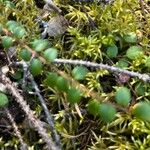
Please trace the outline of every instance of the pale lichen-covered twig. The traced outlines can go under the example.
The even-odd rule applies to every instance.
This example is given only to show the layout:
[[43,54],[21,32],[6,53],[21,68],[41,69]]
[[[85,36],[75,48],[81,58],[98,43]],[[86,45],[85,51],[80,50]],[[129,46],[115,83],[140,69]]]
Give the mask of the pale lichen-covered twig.
[[87,61],[77,60],[59,59],[55,59],[53,63],[58,64],[62,64],[77,65],[82,65],[84,66],[93,68],[98,69],[104,69],[114,73],[120,73],[128,75],[132,77],[137,77],[142,80],[146,82],[150,82],[150,75],[146,74],[142,74],[137,72],[130,71],[116,67],[107,65],[108,64],[98,63],[100,64]]
[[41,93],[39,88],[38,87],[38,86],[33,77],[27,68],[29,67],[27,63],[23,61],[19,62],[16,62],[11,65],[17,65],[22,66],[25,74],[23,75],[29,79],[32,85],[35,90],[36,94],[38,97],[44,111],[47,119],[47,121],[50,127],[53,139],[56,144],[60,149],[61,147],[61,145],[60,138],[55,128],[55,127],[54,123],[53,118],[46,105],[45,101],[43,97],[40,93]]
[[34,87],[36,93],[39,99],[43,109],[46,115],[47,121],[50,127],[53,139],[56,144],[59,148],[61,147],[60,140],[60,138],[55,128],[55,127],[52,115],[50,113],[47,107],[44,99],[40,93],[40,91],[37,84],[34,80],[32,76],[29,77],[29,78],[31,82],[33,87]]
[[39,134],[42,138],[45,143],[46,143],[47,147],[48,150],[60,150],[60,148],[55,145],[52,140],[48,135],[46,132],[46,131],[43,126],[43,125],[39,119],[34,115],[32,111],[29,107],[26,102],[23,98],[19,92],[19,91],[16,86],[16,85],[13,84],[7,76],[1,73],[0,74],[0,81],[4,84],[5,84],[7,89],[14,97],[17,102],[18,102],[25,113],[28,119],[32,124],[35,130],[37,130]]
[[20,145],[20,150],[27,150],[28,148],[27,144],[23,141],[21,134],[13,118],[11,114],[7,108],[5,108],[5,110],[7,117],[9,120],[14,130],[14,131],[20,142],[21,146]]

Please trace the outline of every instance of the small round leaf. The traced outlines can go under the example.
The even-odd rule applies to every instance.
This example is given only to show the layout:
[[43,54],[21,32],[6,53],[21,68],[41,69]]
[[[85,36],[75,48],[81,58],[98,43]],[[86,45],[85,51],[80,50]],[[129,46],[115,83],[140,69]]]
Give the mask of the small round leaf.
[[126,55],[127,57],[132,60],[136,59],[138,56],[143,55],[143,52],[141,47],[139,46],[132,46],[127,50]]
[[99,108],[100,104],[98,101],[94,100],[92,102],[91,100],[88,104],[88,105],[87,109],[89,113],[95,116],[97,116],[98,112],[99,112]]
[[20,56],[23,60],[28,61],[29,61],[31,57],[31,53],[28,51],[30,50],[28,50],[24,48],[24,50],[23,48],[20,52]]
[[41,61],[38,59],[34,58],[31,62],[29,69],[30,67],[30,71],[33,76],[37,76],[37,75],[41,74],[43,66]]
[[135,104],[132,111],[133,115],[138,118],[143,120],[144,121],[150,121],[150,104],[147,102],[140,102],[136,104]]
[[47,86],[54,87],[56,84],[58,77],[58,75],[57,74],[53,72],[49,72],[45,80],[44,81],[44,82]]
[[6,36],[5,35],[2,39],[2,44],[4,48],[9,48],[13,45],[13,41],[12,37]]
[[150,69],[150,56],[148,57],[147,58],[145,64],[146,67]]
[[109,104],[104,103],[100,105],[99,108],[99,115],[103,122],[104,121],[106,123],[108,123],[114,120],[116,113],[117,113],[115,108],[111,105]]
[[1,33],[3,29],[3,25],[1,23],[0,25],[0,33]]
[[115,45],[110,46],[108,47],[106,52],[107,54],[110,58],[114,58],[117,57],[118,51],[118,47]]
[[62,91],[67,92],[69,88],[69,82],[67,80],[60,76],[61,77],[58,77],[56,82],[56,86],[59,91]]
[[122,106],[128,106],[130,101],[131,101],[131,94],[129,89],[125,87],[122,87],[118,89],[115,95],[115,99],[118,104]]
[[44,51],[44,57],[47,61],[51,62],[55,60],[57,57],[57,49],[53,48],[50,48]]
[[24,37],[26,35],[26,31],[23,27],[19,26],[13,30],[13,33],[15,37],[19,39]]
[[49,41],[47,40],[39,39],[34,40],[32,43],[31,41],[32,47],[33,49],[38,52],[45,50],[49,45]]
[[76,67],[72,70],[72,74],[75,79],[78,80],[84,80],[87,73],[88,73],[88,69],[86,67],[82,66],[78,66]]
[[6,95],[2,93],[0,93],[0,107],[5,107],[8,103],[8,99]]
[[122,38],[126,41],[124,42],[131,43],[136,43],[137,41],[137,37],[136,33],[132,32],[127,34]]
[[129,64],[124,60],[119,60],[116,65],[117,67],[122,68],[127,68]]
[[142,83],[138,83],[137,85],[136,83],[135,90],[137,94],[137,95],[142,96],[145,94],[146,90],[146,86]]
[[7,29],[12,32],[20,25],[15,21],[11,20],[12,21],[8,21],[6,24]]
[[81,99],[81,95],[82,96],[80,91],[79,90],[75,88],[72,88],[68,90],[67,93],[67,99],[70,104],[72,104],[79,103]]
[[15,8],[15,4],[12,2],[7,0],[5,1],[4,2],[6,7],[11,8]]

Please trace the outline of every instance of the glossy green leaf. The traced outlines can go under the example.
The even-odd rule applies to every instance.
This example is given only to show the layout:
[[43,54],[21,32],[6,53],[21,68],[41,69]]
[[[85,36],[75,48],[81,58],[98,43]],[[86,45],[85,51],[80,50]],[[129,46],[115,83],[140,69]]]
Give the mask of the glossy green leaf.
[[31,52],[28,52],[30,51],[24,48],[20,51],[20,56],[23,60],[28,61],[30,60],[31,56]]
[[12,37],[7,36],[3,36],[5,37],[2,37],[2,44],[4,48],[9,48],[13,45],[13,41]]
[[115,116],[117,112],[115,108],[111,105],[110,104],[102,103],[99,107],[99,115],[101,119],[101,120],[107,123],[108,123],[114,120]]
[[13,30],[13,32],[14,36],[19,39],[24,37],[26,35],[26,31],[23,27],[19,26],[17,27]]
[[129,64],[124,60],[119,60],[116,65],[117,67],[122,68],[127,68]]
[[15,4],[13,2],[6,0],[4,3],[6,7],[11,8],[15,8]]
[[126,55],[127,57],[132,60],[136,59],[138,56],[143,55],[142,47],[138,46],[132,46],[127,50]]
[[0,107],[5,107],[8,103],[8,99],[6,95],[0,92]]
[[29,67],[30,71],[33,76],[36,76],[42,73],[42,69],[43,67],[42,62],[38,59],[34,58],[31,62]]
[[119,88],[115,94],[115,99],[118,104],[122,106],[128,106],[130,101],[131,101],[131,94],[129,89],[125,87],[120,87],[122,88]]
[[18,80],[22,79],[22,71],[16,71],[15,73],[11,75],[12,78],[16,80]]
[[20,25],[15,21],[11,20],[7,22],[6,25],[7,29],[12,32]]
[[127,34],[125,35],[124,35],[123,39],[128,43],[136,43],[137,41],[137,37],[136,33],[132,32]]
[[136,104],[135,104],[133,108],[132,112],[134,116],[145,121],[150,121],[150,104],[147,102],[140,102]]
[[57,49],[53,48],[50,48],[44,51],[44,57],[47,61],[51,62],[55,60],[57,57]]
[[3,25],[1,23],[0,25],[0,33],[1,33],[3,29]]
[[114,58],[117,57],[118,51],[118,47],[115,45],[110,46],[108,47],[106,52],[107,54],[110,58]]
[[72,70],[72,74],[75,79],[78,80],[84,80],[87,73],[88,73],[88,69],[86,67],[82,66],[78,66],[76,67]]
[[89,113],[95,116],[97,116],[99,111],[100,103],[98,101],[94,100],[92,102],[91,100],[88,104],[88,105],[87,109]]
[[144,95],[146,91],[146,89],[145,84],[141,83],[137,83],[139,84],[136,84],[135,88],[136,94],[140,96],[144,96]]
[[49,45],[49,41],[47,40],[40,39],[36,39],[32,42],[31,43],[32,47],[35,51],[39,52],[45,50]]
[[145,66],[150,69],[150,56],[146,58]]
[[72,104],[79,103],[81,99],[81,95],[82,96],[80,91],[79,90],[75,88],[72,88],[68,90],[67,93],[67,99],[70,104]]
[[67,92],[69,88],[69,82],[67,80],[60,76],[61,77],[58,77],[56,82],[56,86],[59,91],[62,91]]
[[53,72],[49,72],[45,80],[44,81],[45,85],[52,87],[54,87],[56,84],[58,77],[58,75],[57,74]]

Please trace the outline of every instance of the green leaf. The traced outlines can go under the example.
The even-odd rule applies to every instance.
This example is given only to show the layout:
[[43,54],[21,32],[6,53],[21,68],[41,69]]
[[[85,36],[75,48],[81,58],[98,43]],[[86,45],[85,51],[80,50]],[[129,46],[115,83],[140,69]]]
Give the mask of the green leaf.
[[44,81],[44,82],[47,86],[54,87],[56,84],[58,77],[58,75],[57,74],[53,72],[49,72],[45,80]]
[[117,57],[118,51],[118,47],[115,45],[110,46],[108,47],[106,52],[107,54],[110,58],[114,58]]
[[127,34],[122,38],[128,43],[136,43],[137,41],[137,37],[136,33],[132,32]]
[[6,24],[7,29],[12,32],[20,25],[15,21],[11,21],[13,20],[10,21],[9,20]]
[[39,52],[45,50],[49,45],[49,41],[47,40],[40,39],[36,39],[32,42],[31,43],[32,47],[35,51]]
[[145,64],[146,67],[150,69],[150,56],[148,57],[147,58]]
[[3,3],[7,6],[5,7],[11,8],[15,8],[15,4],[13,2],[6,0],[8,1],[6,1]]
[[84,80],[87,73],[88,73],[88,69],[86,67],[82,66],[78,66],[76,67],[72,70],[72,74],[75,79],[78,80]]
[[116,65],[117,67],[122,68],[123,68],[123,69],[128,67],[128,63],[124,60],[119,60]]
[[135,104],[132,110],[132,112],[134,116],[145,121],[150,121],[150,104],[147,102],[140,102],[136,104]]
[[0,33],[1,33],[3,29],[3,25],[1,23],[0,25]]
[[3,36],[5,37],[2,37],[2,44],[4,48],[9,48],[13,45],[13,41],[12,37],[7,36]]
[[128,106],[130,101],[131,101],[131,94],[129,89],[125,87],[122,87],[118,89],[115,95],[115,99],[118,104],[122,106]]
[[61,77],[58,77],[56,82],[56,86],[59,91],[62,91],[67,92],[69,88],[69,82],[67,80],[60,76]]
[[138,94],[140,96],[144,96],[144,95],[146,91],[146,89],[145,84],[141,83],[137,83],[139,84],[136,84],[135,88],[136,94]]
[[19,26],[17,27],[13,30],[13,32],[14,36],[19,39],[24,37],[26,35],[26,31],[23,27]]
[[29,67],[30,71],[33,76],[36,76],[42,73],[42,69],[43,67],[42,62],[38,59],[34,58],[31,62]]
[[50,48],[44,51],[44,57],[47,61],[52,62],[57,58],[57,49],[53,48]]
[[2,93],[0,93],[0,107],[5,107],[8,103],[8,99],[6,95]]
[[82,96],[80,91],[79,90],[75,88],[72,88],[68,90],[67,93],[67,99],[70,104],[72,104],[79,103],[81,99],[81,95]]
[[126,55],[127,57],[132,60],[136,59],[138,56],[143,55],[142,47],[138,46],[132,46],[127,50]]
[[109,104],[104,103],[100,105],[99,108],[99,115],[103,122],[104,121],[106,123],[108,123],[114,120],[115,116],[117,112],[115,108],[113,106]]
[[22,79],[22,71],[16,71],[15,73],[11,75],[12,78],[16,80],[18,80]]
[[92,102],[91,100],[88,104],[88,105],[87,109],[89,113],[95,116],[97,116],[98,115],[100,103],[98,101],[94,100]]
[[23,60],[28,61],[30,60],[31,56],[31,52],[28,52],[30,51],[24,48],[20,51],[20,56]]

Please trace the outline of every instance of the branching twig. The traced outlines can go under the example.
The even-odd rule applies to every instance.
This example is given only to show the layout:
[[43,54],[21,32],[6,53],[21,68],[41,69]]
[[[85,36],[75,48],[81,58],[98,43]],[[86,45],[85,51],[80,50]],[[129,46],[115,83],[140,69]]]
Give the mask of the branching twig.
[[120,73],[128,75],[132,77],[137,77],[142,80],[146,82],[150,82],[150,76],[147,74],[143,74],[136,72],[126,70],[116,67],[107,65],[107,64],[100,63],[100,64],[87,61],[77,60],[60,59],[59,59],[55,59],[54,62],[56,64],[63,64],[78,65],[82,65],[88,67],[99,69],[104,69],[109,71],[112,72]]
[[31,74],[29,78],[32,84],[39,99],[43,109],[46,115],[47,120],[49,125],[50,125],[50,127],[52,134],[53,139],[58,147],[60,148],[61,146],[60,142],[60,138],[55,128],[55,127],[52,115],[50,113],[45,103],[45,101],[41,94],[40,95],[40,91],[37,84],[34,80],[32,76],[31,77]]
[[[78,65],[85,65],[83,66],[99,69],[104,69],[109,71],[112,72],[120,73],[128,75],[132,77],[137,77],[145,82],[150,82],[150,76],[147,74],[143,74],[136,72],[130,71],[116,67],[107,65],[107,64],[100,63],[100,64],[87,61],[77,60],[59,59],[55,59],[53,63],[58,64],[63,64]],[[32,50],[32,49],[25,45],[24,47],[28,49],[30,52],[35,54],[35,56],[38,56],[41,61],[45,63],[47,61],[42,57],[40,56]]]
[[53,142],[51,138],[50,138],[46,132],[46,131],[43,126],[43,125],[39,119],[34,115],[32,111],[29,107],[26,102],[18,91],[19,91],[15,85],[11,82],[9,78],[8,78],[3,74],[1,72],[0,77],[0,79],[2,83],[6,85],[7,90],[14,96],[16,101],[18,102],[25,113],[27,117],[30,121],[34,127],[38,132],[41,136],[43,140],[47,145],[48,146],[47,149],[52,150],[60,150]]
[[5,108],[5,111],[10,122],[13,128],[15,133],[19,140],[21,145],[20,149],[23,150],[27,150],[28,148],[27,144],[23,141],[21,134],[13,118],[11,114],[7,108]]
[[60,138],[55,128],[55,127],[54,123],[53,118],[47,107],[44,99],[40,93],[40,88],[39,90],[38,86],[33,77],[27,68],[28,68],[28,64],[26,62],[22,61],[20,62],[16,62],[11,65],[17,65],[22,66],[25,74],[23,75],[29,79],[33,87],[34,88],[37,95],[44,111],[49,125],[51,130],[52,136],[54,141],[59,148],[61,148],[61,145]]

